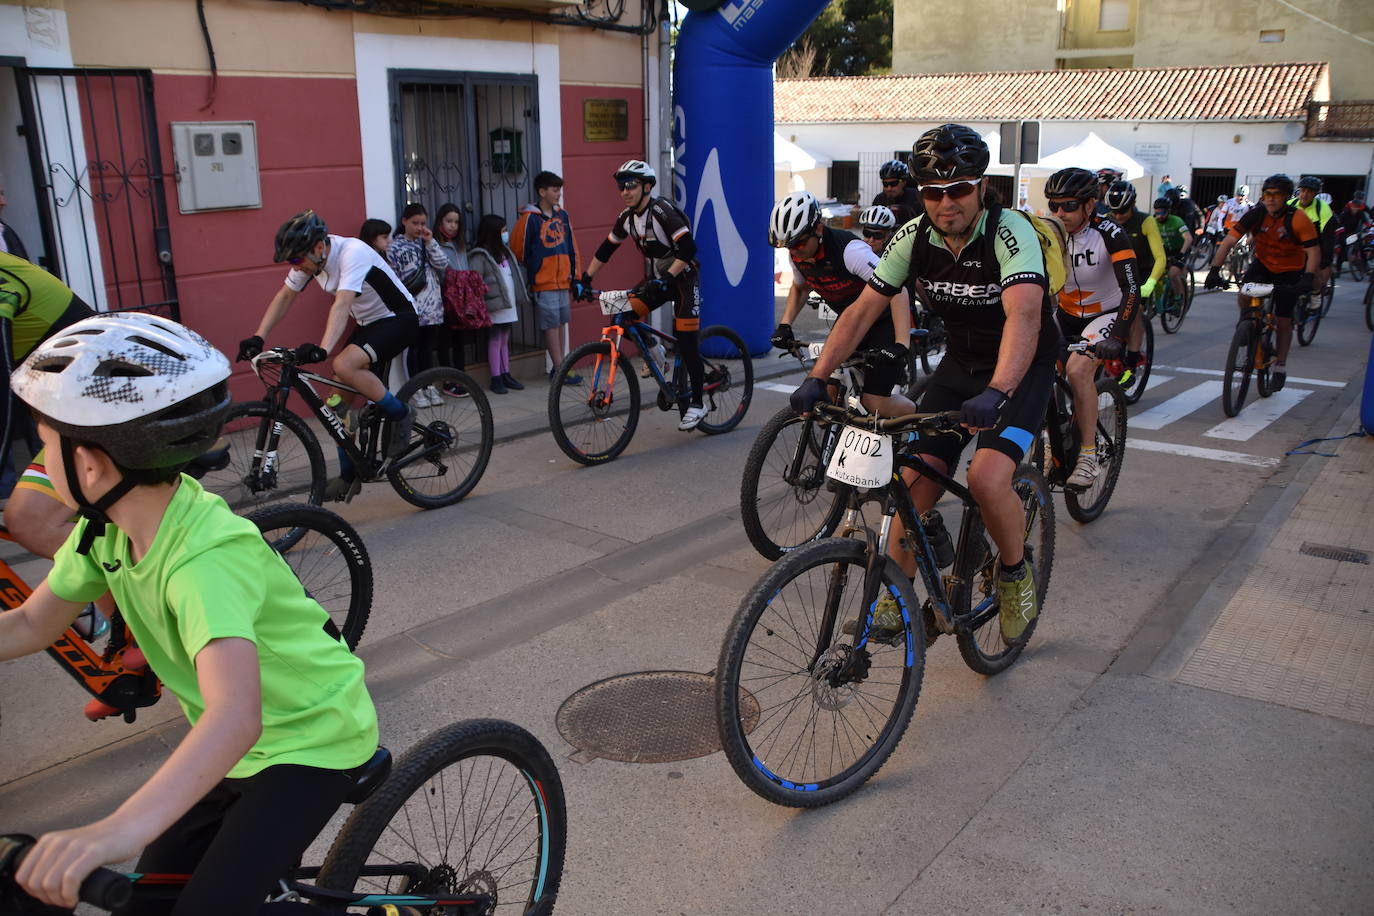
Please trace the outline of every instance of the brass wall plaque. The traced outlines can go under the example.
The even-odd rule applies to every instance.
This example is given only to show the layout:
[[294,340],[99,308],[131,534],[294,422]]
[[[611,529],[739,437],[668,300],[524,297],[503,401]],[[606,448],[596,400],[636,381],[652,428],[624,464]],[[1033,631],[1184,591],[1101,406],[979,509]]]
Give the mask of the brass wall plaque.
[[584,120],[583,124],[584,142],[603,142],[624,141],[628,139],[629,118],[627,99],[596,99],[590,98],[584,100]]

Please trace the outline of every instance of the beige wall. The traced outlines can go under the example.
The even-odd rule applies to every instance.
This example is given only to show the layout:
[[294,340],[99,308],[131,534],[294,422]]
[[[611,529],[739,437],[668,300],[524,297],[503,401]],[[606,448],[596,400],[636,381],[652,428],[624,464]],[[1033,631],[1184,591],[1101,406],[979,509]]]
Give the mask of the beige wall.
[[1059,17],[1053,0],[961,0],[958,18],[950,15],[949,6],[941,0],[894,0],[893,73],[975,72],[979,71],[1045,69],[1053,68],[1058,43]]
[[1102,0],[1070,0],[1065,13],[1065,32],[1062,45],[1065,49],[1096,49],[1129,47],[1135,42],[1136,4],[1133,0],[1129,3],[1128,24],[1125,30],[1099,31]]

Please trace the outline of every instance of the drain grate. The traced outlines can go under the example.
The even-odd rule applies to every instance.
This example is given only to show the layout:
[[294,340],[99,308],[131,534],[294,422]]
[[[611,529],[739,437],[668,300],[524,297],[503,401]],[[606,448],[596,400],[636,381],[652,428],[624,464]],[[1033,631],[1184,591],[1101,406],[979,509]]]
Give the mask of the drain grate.
[[1352,548],[1304,542],[1300,548],[1300,552],[1305,555],[1345,562],[1359,563],[1369,565],[1371,561],[1369,553]]
[[[561,705],[556,718],[557,729],[566,741],[588,756],[633,763],[660,763],[706,756],[720,749],[715,713],[715,680],[711,676],[693,672],[653,671],[617,676],[583,687]],[[746,731],[750,731],[758,721],[758,703],[748,696],[743,698]]]

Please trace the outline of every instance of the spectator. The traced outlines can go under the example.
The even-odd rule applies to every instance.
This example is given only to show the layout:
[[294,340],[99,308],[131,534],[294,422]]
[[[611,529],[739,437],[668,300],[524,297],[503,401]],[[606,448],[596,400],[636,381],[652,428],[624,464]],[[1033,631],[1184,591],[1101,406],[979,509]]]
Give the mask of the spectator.
[[[467,241],[463,230],[461,209],[449,201],[441,205],[436,214],[435,236],[448,261],[448,270],[469,270]],[[439,363],[465,371],[465,339],[463,331],[450,327],[446,321],[441,326],[437,336],[437,355]],[[466,390],[452,386],[443,392],[456,397],[466,396]]]
[[[10,253],[25,260],[29,260],[26,249],[17,233],[7,224],[0,220],[0,252]],[[5,179],[3,173],[0,173],[0,215],[2,215],[7,203],[5,191]]]
[[[444,321],[442,294],[443,271],[448,268],[448,259],[428,226],[428,213],[423,205],[413,202],[403,210],[401,217],[402,234],[393,239],[386,255],[396,273],[414,297],[419,326],[415,343],[410,347],[406,367],[412,377],[434,365],[434,353]],[[415,394],[416,404],[421,407],[436,407],[443,401],[437,390],[429,385]]]
[[510,248],[530,283],[538,316],[538,328],[544,332],[545,342],[553,367],[549,373],[550,381],[566,354],[565,334],[570,318],[570,292],[573,278],[578,274],[578,252],[568,213],[560,207],[564,183],[561,177],[549,171],[540,171],[533,180],[538,202],[522,207],[510,236]]
[[1174,187],[1170,175],[1165,174],[1162,179],[1157,189],[1156,198],[1161,198],[1166,196],[1168,191]]
[[357,237],[371,246],[385,258],[390,244],[392,227],[386,221],[378,219],[366,219],[360,228]]
[[492,323],[488,339],[488,359],[491,378],[490,388],[493,393],[504,394],[510,389],[520,390],[525,387],[510,373],[509,350],[511,327],[518,320],[520,308],[528,309],[532,303],[527,280],[518,260],[508,246],[510,237],[503,217],[488,213],[479,220],[476,240],[469,259],[472,268],[480,274],[487,288],[486,305]]

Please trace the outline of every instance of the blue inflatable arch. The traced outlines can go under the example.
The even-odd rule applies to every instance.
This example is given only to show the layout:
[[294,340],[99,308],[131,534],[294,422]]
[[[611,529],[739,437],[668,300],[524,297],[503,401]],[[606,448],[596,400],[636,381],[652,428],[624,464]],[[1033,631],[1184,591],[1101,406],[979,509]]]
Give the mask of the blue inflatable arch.
[[688,13],[683,22],[676,47],[673,125],[675,150],[673,193],[690,218],[699,250],[703,304],[702,326],[719,322],[736,329],[754,355],[767,352],[774,324],[773,253],[767,242],[767,223],[773,202],[773,64],[827,5],[828,0],[730,0],[713,13]]

